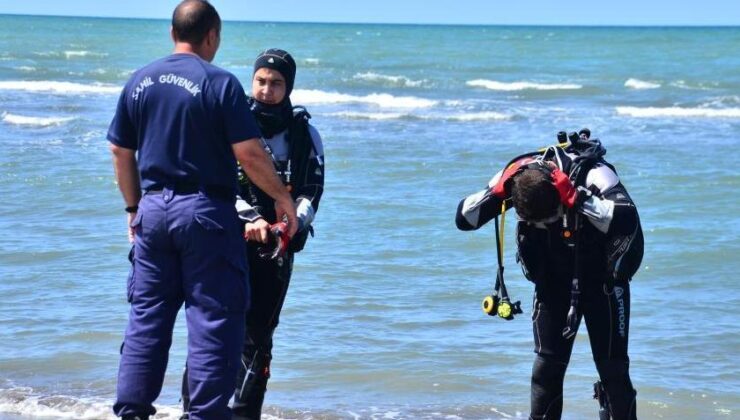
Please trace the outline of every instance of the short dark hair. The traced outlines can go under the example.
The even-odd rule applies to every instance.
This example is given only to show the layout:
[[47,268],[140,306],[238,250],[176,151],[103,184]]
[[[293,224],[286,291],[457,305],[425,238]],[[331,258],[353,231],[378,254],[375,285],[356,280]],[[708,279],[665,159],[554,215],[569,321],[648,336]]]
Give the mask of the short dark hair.
[[557,211],[560,202],[558,193],[551,181],[550,175],[543,170],[539,169],[525,169],[522,173],[516,176],[513,181],[512,194],[512,201],[517,213],[523,220],[530,221],[542,220],[553,216]]
[[201,44],[210,30],[215,29],[220,33],[221,27],[221,21],[217,11],[207,0],[183,0],[175,9],[172,16],[172,26],[174,34],[176,40],[196,45]]

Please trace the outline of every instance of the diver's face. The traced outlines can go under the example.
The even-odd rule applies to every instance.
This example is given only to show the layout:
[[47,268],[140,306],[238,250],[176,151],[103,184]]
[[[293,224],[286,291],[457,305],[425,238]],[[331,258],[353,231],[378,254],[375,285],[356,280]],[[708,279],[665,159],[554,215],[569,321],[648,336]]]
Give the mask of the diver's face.
[[559,221],[563,214],[562,206],[558,206],[556,212],[552,215],[548,217],[542,219],[536,220],[529,220],[525,219],[517,213],[519,219],[532,224],[539,225],[547,225]]
[[279,104],[285,98],[286,90],[286,83],[284,78],[281,73],[276,70],[265,68],[260,68],[254,73],[252,87],[252,94],[255,99],[260,102],[271,105]]

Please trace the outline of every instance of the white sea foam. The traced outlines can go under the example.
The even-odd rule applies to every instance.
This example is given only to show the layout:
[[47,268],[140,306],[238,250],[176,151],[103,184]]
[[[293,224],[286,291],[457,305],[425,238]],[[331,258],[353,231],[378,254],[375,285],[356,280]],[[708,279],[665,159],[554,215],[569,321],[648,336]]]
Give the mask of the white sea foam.
[[437,104],[437,101],[421,98],[409,96],[395,96],[388,94],[372,94],[361,96],[315,90],[295,89],[291,95],[291,99],[293,103],[306,105],[315,104],[342,104],[353,103],[375,105],[384,108],[428,108]]
[[107,53],[94,52],[83,50],[70,50],[62,52],[67,59],[92,56],[90,57],[104,57],[108,55]]
[[693,90],[699,90],[706,91],[715,89],[719,87],[720,83],[716,81],[706,82],[688,82],[684,80],[679,80],[670,83],[671,86],[682,89]]
[[392,112],[364,112],[345,111],[328,114],[333,117],[364,120],[376,120],[380,121],[385,120],[410,119],[425,120],[437,120],[460,121],[466,122],[469,121],[499,121],[512,119],[510,115],[494,112],[464,113],[440,116],[440,115],[419,114]]
[[509,120],[513,116],[505,114],[496,112],[489,111],[487,112],[467,113],[450,115],[446,117],[447,119],[461,121],[496,121]]
[[313,65],[317,65],[320,63],[320,59],[318,58],[305,58],[303,61],[304,64]]
[[[118,418],[112,413],[110,401],[99,399],[91,399],[59,395],[51,396],[40,396],[34,393],[33,389],[26,387],[16,387],[9,389],[0,389],[0,418],[5,413],[34,418],[72,419],[81,420],[114,420]],[[177,420],[183,412],[179,406],[170,406],[154,405],[157,411],[156,420]],[[272,420],[281,420],[281,417],[266,414],[262,416]]]
[[641,90],[646,89],[655,89],[661,87],[661,84],[654,82],[649,81],[645,81],[633,78],[629,78],[624,84],[624,86],[629,88]]
[[60,94],[117,94],[121,92],[122,87],[118,86],[102,84],[83,84],[71,82],[47,81],[0,81],[0,90],[24,91],[31,92],[46,92]]
[[375,113],[353,112],[348,111],[344,112],[339,112],[328,114],[333,117],[350,119],[373,120],[390,120],[406,118],[412,117],[412,114],[402,113]]
[[418,87],[425,83],[425,80],[413,80],[404,76],[398,76],[386,75],[370,72],[354,74],[353,79],[371,82],[379,82],[386,85],[405,87]]
[[32,66],[18,66],[20,67],[16,67],[16,69],[21,71],[28,72],[33,72],[37,70],[37,68]]
[[650,118],[659,117],[698,117],[721,118],[740,118],[740,108],[725,108],[721,109],[713,108],[696,108],[674,107],[639,107],[617,106],[616,110],[618,114],[636,117]]
[[6,123],[15,125],[43,127],[55,125],[59,125],[72,120],[76,118],[72,117],[39,117],[27,116],[12,114],[4,111],[0,116],[1,120]]
[[550,84],[520,81],[521,82],[501,82],[492,80],[480,79],[466,81],[466,85],[474,87],[481,87],[492,90],[503,91],[539,90],[572,90],[581,89],[583,85],[568,83],[554,83]]

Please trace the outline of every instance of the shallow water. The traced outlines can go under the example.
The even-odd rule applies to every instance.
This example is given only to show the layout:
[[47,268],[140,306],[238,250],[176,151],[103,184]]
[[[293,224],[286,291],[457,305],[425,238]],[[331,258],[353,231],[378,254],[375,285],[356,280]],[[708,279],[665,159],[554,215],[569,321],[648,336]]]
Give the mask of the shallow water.
[[[327,164],[326,190],[315,225],[316,235],[299,257],[278,332],[266,412],[276,418],[527,418],[529,401],[529,373],[533,357],[530,321],[532,287],[520,274],[513,257],[513,219],[507,221],[505,262],[509,291],[526,312],[510,323],[486,317],[479,304],[492,287],[496,261],[491,226],[470,234],[455,230],[453,217],[459,199],[479,189],[513,156],[554,142],[556,132],[588,126],[603,143],[640,210],[646,238],[646,256],[634,281],[631,338],[632,379],[638,391],[638,415],[643,418],[734,418],[740,410],[740,371],[738,367],[740,290],[733,278],[739,267],[738,169],[734,158],[740,135],[740,56],[732,53],[740,42],[739,28],[627,28],[479,27],[226,23],[216,63],[234,72],[248,86],[252,59],[262,48],[278,46],[293,52],[299,67],[293,103],[306,105],[323,137]],[[0,251],[0,419],[111,418],[119,347],[128,312],[124,291],[127,249],[121,199],[115,186],[105,136],[120,88],[133,70],[169,52],[167,21],[0,16],[0,229],[6,233]],[[583,328],[565,382],[565,419],[594,417],[598,405],[590,399],[596,374]],[[185,355],[185,328],[178,322],[158,418],[176,418],[180,375]]]

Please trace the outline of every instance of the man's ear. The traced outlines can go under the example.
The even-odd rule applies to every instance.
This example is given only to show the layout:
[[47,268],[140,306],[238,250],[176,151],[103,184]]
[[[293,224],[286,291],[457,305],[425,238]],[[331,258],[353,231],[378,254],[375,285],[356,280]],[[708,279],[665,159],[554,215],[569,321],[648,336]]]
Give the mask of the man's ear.
[[170,30],[170,35],[173,42],[176,43],[177,41],[174,30],[174,29],[171,25]]
[[216,44],[219,36],[218,30],[214,28],[210,30],[209,31],[206,40],[208,42],[208,46],[211,46]]

